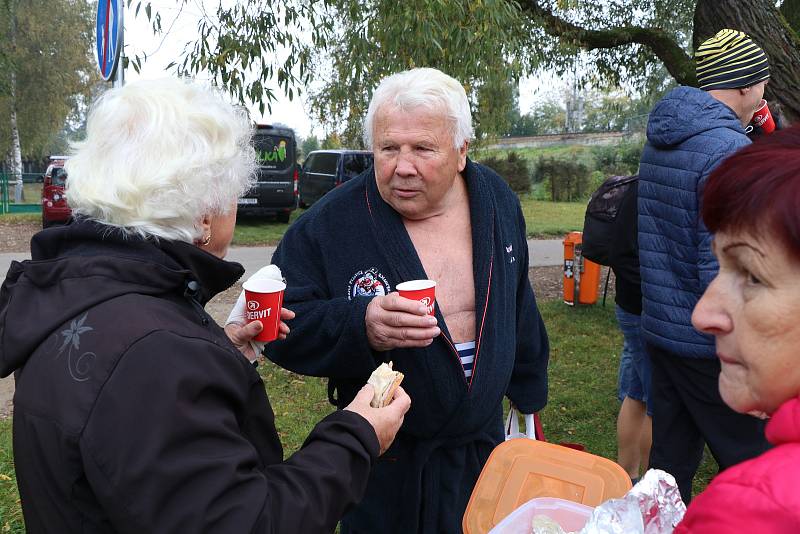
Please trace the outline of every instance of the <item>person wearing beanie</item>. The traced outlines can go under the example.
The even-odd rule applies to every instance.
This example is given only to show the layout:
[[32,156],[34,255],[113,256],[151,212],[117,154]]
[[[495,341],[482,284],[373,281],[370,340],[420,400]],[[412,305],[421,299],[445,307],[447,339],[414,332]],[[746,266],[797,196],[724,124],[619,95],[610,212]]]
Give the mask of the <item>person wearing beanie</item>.
[[769,61],[765,53],[752,39],[742,32],[736,30],[724,29],[700,45],[695,53],[697,78],[700,89],[731,108],[745,127],[750,122],[755,112],[759,107],[770,75]]
[[751,142],[744,132],[760,102],[770,75],[768,56],[746,33],[726,28],[702,43],[695,52],[698,87],[677,87],[666,95],[651,111],[647,129],[647,141],[641,157],[638,205],[639,251],[642,294],[642,336],[652,369],[650,398],[653,413],[650,467],[666,470],[676,478],[683,500],[689,504],[693,477],[701,461],[706,443],[722,470],[763,453],[769,446],[764,436],[764,423],[757,418],[736,413],[722,401],[717,385],[720,369],[713,337],[695,330],[690,320],[693,309],[719,268],[711,249],[712,237],[700,217],[703,190],[710,172],[727,157]]

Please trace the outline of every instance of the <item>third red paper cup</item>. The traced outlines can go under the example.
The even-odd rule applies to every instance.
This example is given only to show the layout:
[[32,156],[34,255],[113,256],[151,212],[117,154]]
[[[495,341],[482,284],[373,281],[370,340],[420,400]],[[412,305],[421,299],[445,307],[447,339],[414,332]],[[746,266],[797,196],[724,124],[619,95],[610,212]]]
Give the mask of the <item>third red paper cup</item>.
[[264,328],[253,340],[263,342],[275,340],[278,336],[278,332],[280,321],[280,312],[286,283],[269,279],[258,279],[256,280],[249,280],[242,285],[245,292],[245,317],[248,323],[259,320]]
[[426,306],[429,315],[433,314],[435,302],[435,292],[436,282],[432,280],[413,280],[398,284],[397,289],[400,295],[405,298],[418,301]]

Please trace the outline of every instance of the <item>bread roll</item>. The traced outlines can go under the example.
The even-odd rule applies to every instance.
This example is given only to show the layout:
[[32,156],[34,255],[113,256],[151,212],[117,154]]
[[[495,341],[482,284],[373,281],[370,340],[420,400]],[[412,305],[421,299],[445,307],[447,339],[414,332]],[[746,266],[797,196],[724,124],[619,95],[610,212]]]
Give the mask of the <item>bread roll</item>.
[[392,362],[384,363],[374,370],[367,383],[373,386],[375,391],[374,396],[370,404],[375,408],[380,408],[389,404],[394,396],[395,391],[402,381],[404,377],[402,373],[392,370]]

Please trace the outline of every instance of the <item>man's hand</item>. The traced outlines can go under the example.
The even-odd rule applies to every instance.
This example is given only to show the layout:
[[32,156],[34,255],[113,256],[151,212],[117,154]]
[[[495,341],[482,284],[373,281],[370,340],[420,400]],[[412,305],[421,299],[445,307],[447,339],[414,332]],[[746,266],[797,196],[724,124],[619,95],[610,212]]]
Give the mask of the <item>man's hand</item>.
[[441,333],[435,317],[427,315],[427,308],[417,301],[404,298],[394,291],[388,295],[375,297],[367,307],[365,322],[368,341],[373,350],[384,351],[396,348],[425,347],[431,344],[434,338]]
[[[259,356],[265,343],[252,340],[262,331],[262,324],[258,321],[254,321],[246,324],[236,323],[228,323],[224,328],[225,333],[234,345],[246,358],[252,362]],[[294,312],[285,308],[281,308],[281,321],[279,325],[278,339],[285,339],[290,331],[289,327],[284,321],[293,319],[296,316]]]
[[361,389],[351,403],[344,409],[358,414],[365,418],[372,426],[377,436],[380,446],[380,454],[384,453],[392,443],[403,422],[405,413],[410,409],[411,400],[402,387],[398,387],[390,404],[382,408],[371,408],[370,403],[374,395],[374,387],[368,384]]

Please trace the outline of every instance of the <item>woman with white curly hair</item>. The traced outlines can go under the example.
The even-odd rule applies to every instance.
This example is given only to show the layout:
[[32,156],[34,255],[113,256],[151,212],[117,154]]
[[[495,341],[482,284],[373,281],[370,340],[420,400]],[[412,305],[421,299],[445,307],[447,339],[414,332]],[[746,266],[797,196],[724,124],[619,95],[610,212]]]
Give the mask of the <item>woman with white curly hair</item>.
[[[67,163],[67,196],[76,218],[72,224],[39,232],[31,242],[32,261],[12,264],[0,294],[0,376],[17,373],[13,436],[17,479],[28,532],[331,532],[346,509],[362,497],[372,463],[393,439],[411,400],[401,392],[388,408],[370,409],[372,390],[366,386],[349,407],[325,418],[311,433],[301,450],[285,461],[264,386],[253,366],[202,308],[210,298],[234,284],[245,269],[223,259],[234,233],[237,197],[251,187],[254,162],[249,119],[213,92],[192,83],[169,79],[137,82],[107,92],[92,106],[86,136]],[[253,322],[238,334],[253,337],[261,325]],[[295,314],[281,310],[284,321]]]

